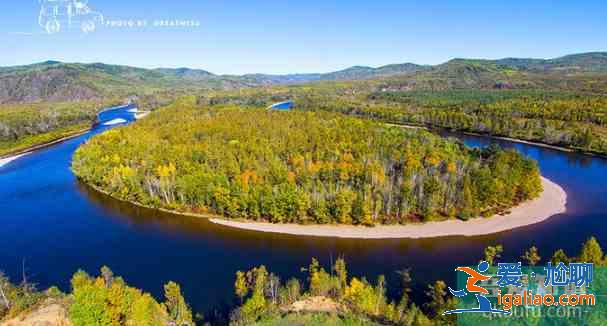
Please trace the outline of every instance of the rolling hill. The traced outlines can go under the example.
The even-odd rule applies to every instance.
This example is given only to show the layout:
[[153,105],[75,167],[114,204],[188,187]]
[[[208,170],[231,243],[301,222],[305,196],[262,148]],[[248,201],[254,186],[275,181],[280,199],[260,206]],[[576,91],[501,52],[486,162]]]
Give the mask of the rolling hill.
[[607,53],[587,53],[567,56],[559,58],[546,60],[542,59],[526,59],[510,58],[495,60],[471,59],[454,59],[442,64],[434,66],[429,69],[406,74],[397,75],[382,80],[380,90],[389,91],[430,90],[438,91],[453,89],[531,89],[554,90],[573,90],[581,92],[601,92],[607,85]]
[[563,70],[572,72],[576,71],[597,72],[603,72],[607,71],[607,52],[593,52],[591,53],[575,54],[553,59],[543,60],[545,59],[527,59],[507,58],[499,60],[496,60],[496,63],[502,65],[510,67],[536,71],[552,71]]
[[0,67],[0,103],[21,103],[45,101],[75,101],[148,94],[159,91],[198,89],[230,89],[281,84],[293,84],[320,81],[335,81],[379,79],[384,90],[410,90],[414,89],[433,90],[471,88],[554,88],[582,84],[584,89],[598,80],[601,85],[605,84],[604,75],[607,71],[607,52],[594,52],[566,56],[553,59],[542,59],[508,58],[496,60],[466,59],[454,59],[439,65],[427,66],[410,63],[388,65],[376,68],[364,66],[356,66],[338,71],[326,73],[277,75],[262,74],[232,75],[217,75],[201,69],[177,68],[148,69],[99,63],[85,64],[50,61],[24,66]]

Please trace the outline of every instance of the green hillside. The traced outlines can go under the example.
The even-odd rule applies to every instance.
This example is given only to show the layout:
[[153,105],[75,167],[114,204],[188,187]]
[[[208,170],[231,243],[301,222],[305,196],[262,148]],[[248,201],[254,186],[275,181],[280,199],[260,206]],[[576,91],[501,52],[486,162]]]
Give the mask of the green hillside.
[[382,89],[397,91],[420,90],[475,89],[506,89],[517,88],[558,89],[575,88],[582,91],[595,91],[607,83],[607,53],[599,52],[572,55],[554,59],[523,59],[509,58],[497,60],[455,59],[436,66],[426,66],[409,63],[388,65],[376,68],[364,66],[357,66],[338,71],[326,73],[275,75],[262,74],[232,75],[217,75],[201,69],[179,68],[148,69],[99,63],[86,64],[51,61],[30,65],[0,68],[0,103],[48,101],[72,101],[96,99],[108,97],[124,97],[135,94],[139,96],[156,92],[171,90],[226,90],[282,84],[296,84],[325,81],[380,80]]

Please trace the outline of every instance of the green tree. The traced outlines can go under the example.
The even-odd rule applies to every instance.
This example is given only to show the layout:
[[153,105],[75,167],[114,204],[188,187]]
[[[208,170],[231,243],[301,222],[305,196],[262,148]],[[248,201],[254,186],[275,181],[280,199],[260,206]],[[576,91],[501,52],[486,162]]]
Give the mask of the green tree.
[[381,276],[378,276],[377,284],[375,287],[375,296],[376,298],[375,307],[374,311],[376,315],[380,314],[380,309],[384,309],[383,308],[386,304],[386,296],[385,298],[386,291],[386,287],[385,276],[383,275],[379,275]]
[[240,310],[240,319],[243,324],[246,325],[250,324],[255,321],[265,312],[266,306],[266,301],[262,294],[262,293],[255,291],[251,297],[247,300]]
[[563,261],[564,264],[568,264],[572,261],[571,260],[562,249],[558,249],[553,255],[551,259],[551,263],[554,265],[556,265]]
[[336,274],[338,280],[338,284],[339,296],[343,295],[348,283],[348,274],[345,260],[342,258],[340,258],[336,260],[334,267],[334,271]]
[[501,258],[501,254],[503,251],[503,246],[501,245],[497,245],[495,246],[488,246],[484,251],[484,261],[488,262],[490,266],[491,265],[495,265],[494,264],[499,258]]
[[300,283],[298,279],[293,278],[286,282],[286,287],[288,303],[292,303],[299,299],[299,298],[301,294],[301,287]]
[[433,318],[433,322],[438,325],[450,325],[454,323],[455,319],[453,315],[447,316],[442,315],[445,311],[454,309],[456,305],[456,301],[453,296],[448,296],[447,291],[447,285],[442,281],[436,281],[433,285],[429,285],[426,294],[431,300],[426,305],[429,315]]
[[111,287],[114,276],[114,275],[110,268],[106,266],[102,266],[101,271],[101,276],[103,277],[106,287],[109,288]]
[[268,276],[268,272],[264,266],[262,266],[253,269],[251,275],[254,281],[254,288],[252,296],[248,299],[242,307],[241,312],[241,318],[246,322],[252,322],[258,319],[259,316],[265,311],[267,302],[264,295],[264,291],[266,286],[266,280]]
[[404,325],[425,326],[430,326],[435,324],[425,315],[421,309],[415,305],[411,305],[409,309],[405,313],[401,320],[401,323],[398,325]]
[[103,274],[104,270],[103,268],[101,277],[106,285],[107,289],[108,280],[112,285],[108,288],[108,296],[106,305],[106,309],[110,314],[113,325],[123,325],[127,319],[131,309],[132,302],[134,301],[134,297],[141,295],[137,290],[129,289],[122,279],[118,277],[114,278],[112,273],[111,279],[107,276],[111,274],[106,272],[112,272],[108,269],[105,269],[106,274]]
[[534,266],[541,260],[541,256],[539,255],[537,247],[533,246],[527,250],[524,255],[520,257],[527,262],[529,266]]
[[403,310],[409,305],[410,301],[411,286],[412,280],[410,270],[406,268],[401,270],[397,271],[398,276],[399,275],[401,287],[401,297],[399,305]]
[[244,299],[248,293],[249,289],[246,280],[245,273],[241,272],[242,271],[237,271],[235,285],[234,284],[236,294],[239,298],[241,302],[241,305],[244,301]]
[[312,258],[312,262],[307,269],[309,276],[310,289],[310,293],[315,296],[325,296],[329,294],[333,288],[330,275],[322,268],[316,258]]
[[171,281],[164,286],[165,306],[169,314],[169,318],[178,325],[186,326],[189,325],[194,325],[192,317],[192,313],[190,308],[187,304],[181,292],[181,287],[176,283]]
[[603,266],[605,263],[605,258],[601,247],[595,237],[591,237],[585,242],[579,255],[578,260],[581,262],[593,263],[596,266]]
[[356,198],[356,194],[349,189],[345,188],[337,193],[335,197],[335,217],[339,223],[346,224],[352,223],[352,210],[354,201]]
[[73,302],[69,309],[70,319],[75,326],[96,326],[111,325],[112,318],[109,312],[106,308],[106,304],[108,297],[107,290],[102,282],[96,282],[92,279],[84,271],[79,271],[72,277],[72,284]]
[[365,280],[354,277],[351,279],[350,284],[345,290],[344,299],[352,305],[359,311],[372,315],[377,315],[377,309],[379,305],[379,295],[376,291],[376,289]]
[[150,326],[166,326],[166,321],[159,315],[160,308],[158,304],[151,295],[146,293],[137,297],[132,305],[132,312],[128,319],[127,325]]

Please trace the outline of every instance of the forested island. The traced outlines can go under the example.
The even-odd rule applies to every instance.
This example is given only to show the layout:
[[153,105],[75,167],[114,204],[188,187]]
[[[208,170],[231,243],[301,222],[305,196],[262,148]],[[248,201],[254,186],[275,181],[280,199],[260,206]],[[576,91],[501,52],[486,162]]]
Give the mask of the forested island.
[[180,100],[132,126],[114,129],[94,138],[81,147],[74,155],[72,169],[80,179],[118,198],[149,206],[181,211],[276,223],[328,223],[366,225],[406,223],[493,215],[539,195],[542,190],[539,170],[535,162],[514,151],[492,147],[482,150],[466,148],[463,144],[452,139],[445,139],[421,130],[407,130],[370,121],[326,112],[279,112],[237,107],[210,108],[196,103],[194,97]]

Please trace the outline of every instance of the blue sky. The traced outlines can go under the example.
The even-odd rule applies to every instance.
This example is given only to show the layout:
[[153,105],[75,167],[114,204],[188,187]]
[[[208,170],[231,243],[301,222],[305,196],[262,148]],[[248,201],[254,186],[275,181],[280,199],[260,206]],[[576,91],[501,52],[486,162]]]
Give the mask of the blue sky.
[[378,66],[391,63],[412,62],[424,64],[438,64],[455,57],[479,58],[526,57],[551,58],[573,53],[607,50],[607,0],[543,0],[479,1],[475,0],[427,1],[392,0],[346,1],[284,1],[130,0],[89,0],[88,6],[104,15],[106,20],[147,20],[150,25],[157,19],[193,20],[201,23],[199,27],[158,27],[136,28],[98,27],[94,33],[83,34],[77,28],[52,35],[45,34],[38,24],[39,0],[1,0],[0,5],[0,66],[27,64],[51,59],[72,62],[100,62],[147,67],[186,67],[199,68],[222,74],[317,72],[333,71],[355,65]]

